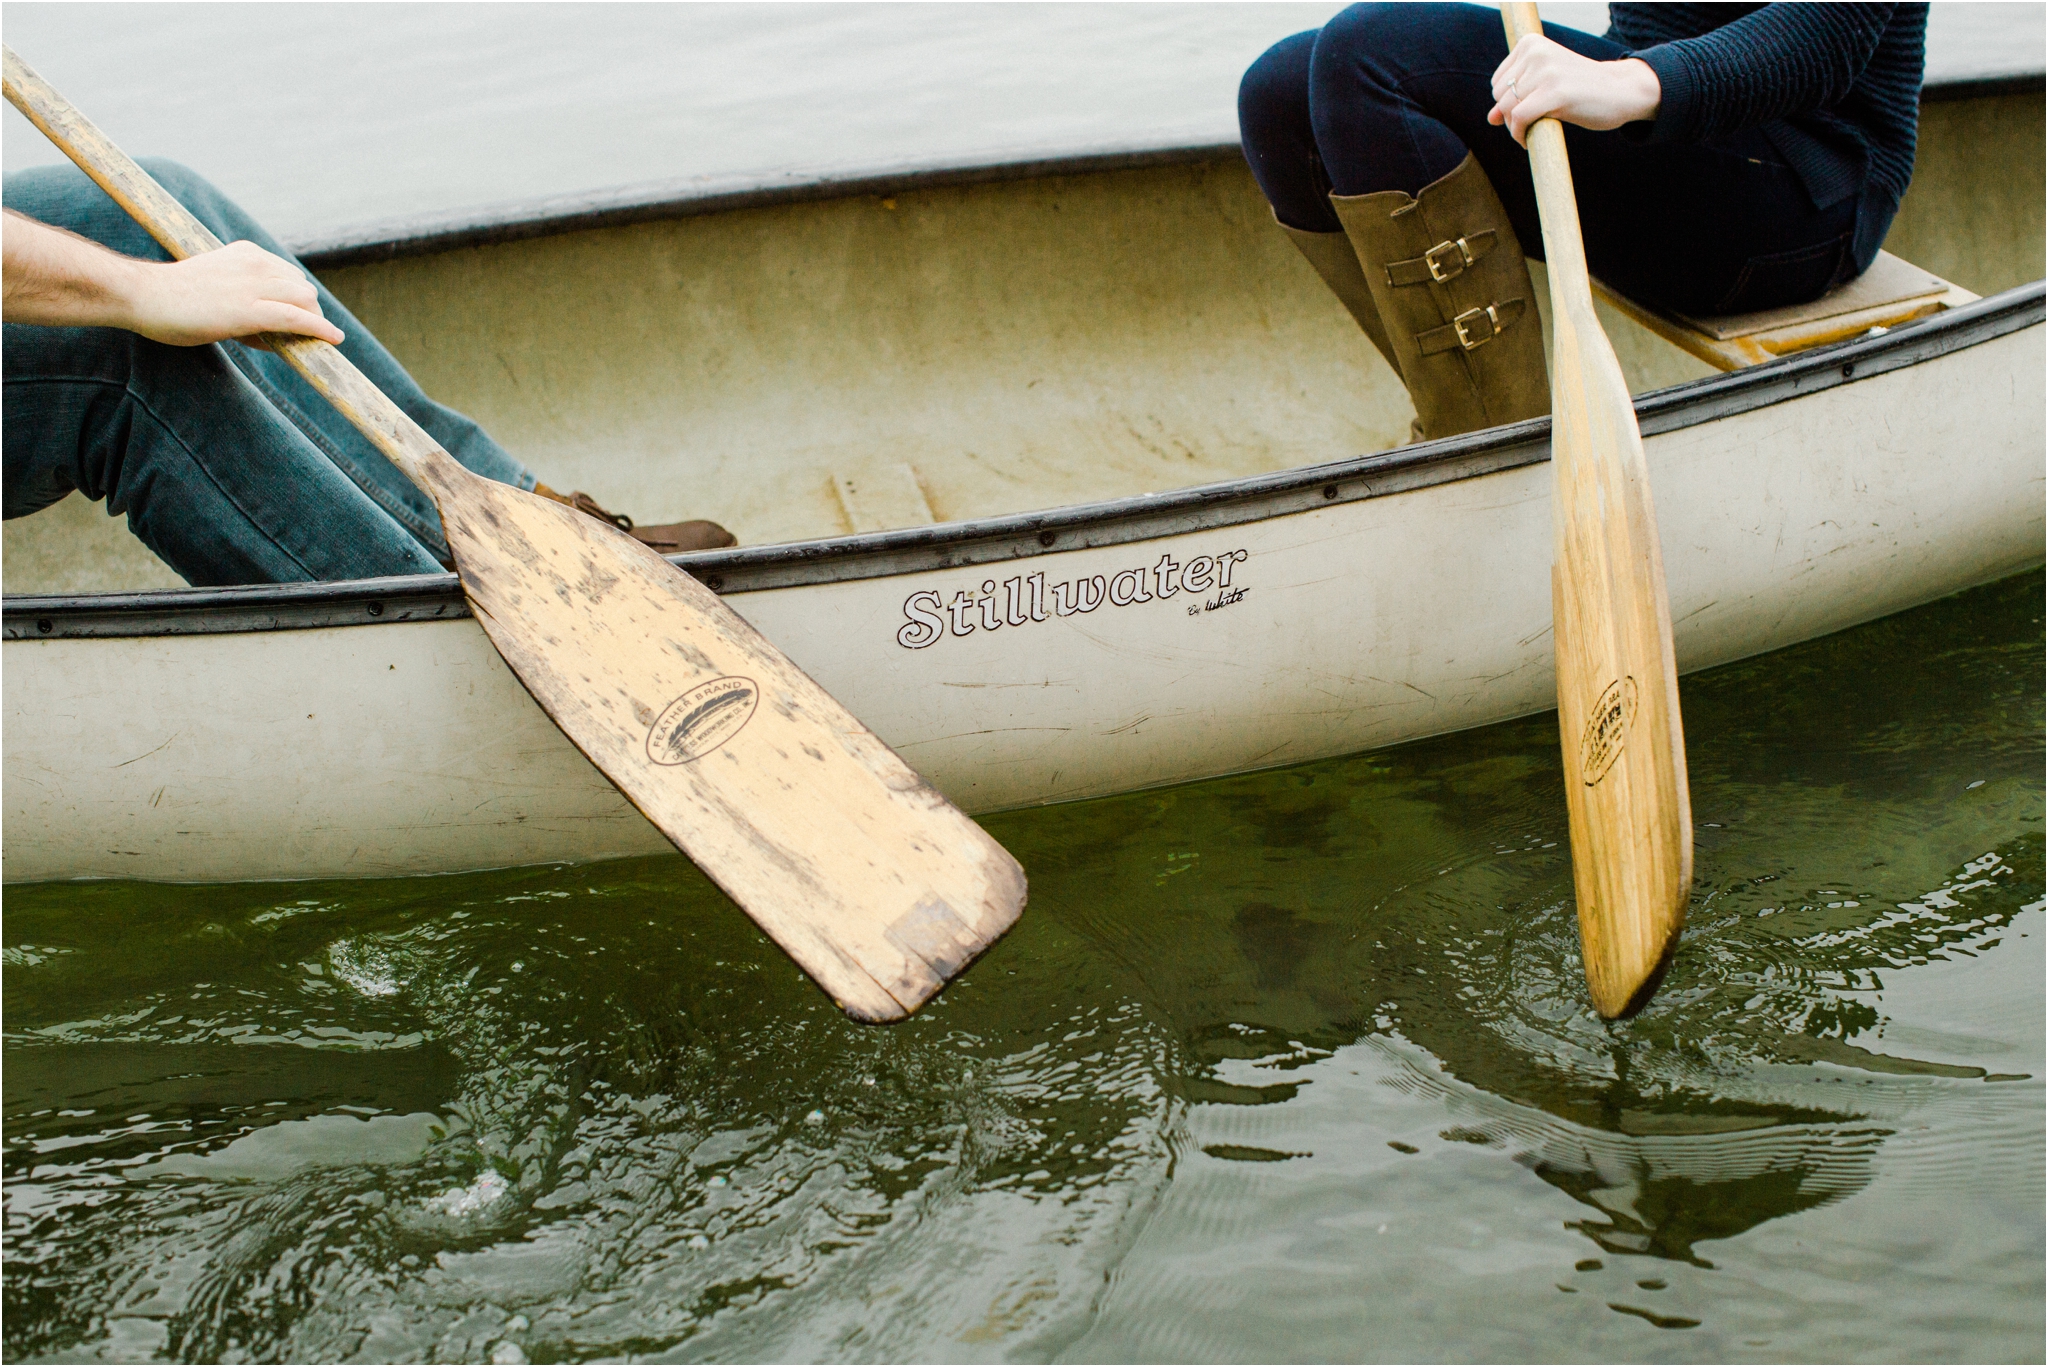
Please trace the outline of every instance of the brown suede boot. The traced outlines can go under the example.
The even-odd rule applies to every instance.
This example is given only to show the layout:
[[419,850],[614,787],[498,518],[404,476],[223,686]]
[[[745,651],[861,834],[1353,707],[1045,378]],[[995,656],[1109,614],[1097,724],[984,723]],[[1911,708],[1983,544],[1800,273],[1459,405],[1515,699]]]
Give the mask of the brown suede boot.
[[1548,414],[1550,394],[1534,291],[1517,236],[1480,164],[1469,154],[1458,168],[1412,197],[1400,191],[1330,198],[1361,267],[1425,435],[1438,438]]
[[[1357,256],[1346,233],[1317,233],[1292,227],[1278,221],[1274,219],[1336,297],[1341,302],[1398,378],[1402,372]],[[1411,443],[1424,439],[1420,421],[1411,421],[1409,439]]]
[[1377,350],[1399,376],[1400,368],[1357,255],[1344,232],[1318,233],[1295,228],[1278,221],[1276,216],[1275,221],[1351,315]]
[[719,524],[705,520],[650,526],[637,525],[631,517],[606,511],[588,495],[581,492],[565,495],[537,482],[532,492],[614,525],[662,555],[729,547],[736,544],[736,538]]

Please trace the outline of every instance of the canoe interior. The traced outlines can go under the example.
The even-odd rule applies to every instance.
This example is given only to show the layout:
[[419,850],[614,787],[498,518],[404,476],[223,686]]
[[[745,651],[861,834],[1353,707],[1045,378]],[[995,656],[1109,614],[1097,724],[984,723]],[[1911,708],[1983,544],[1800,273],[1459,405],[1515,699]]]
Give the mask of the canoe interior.
[[[754,545],[1053,507],[1257,474],[1387,448],[1404,439],[1411,411],[1399,383],[1276,229],[1243,163],[1228,160],[751,208],[339,268],[323,278],[437,398],[476,417],[545,480],[647,519],[711,516]],[[1982,295],[2043,276],[2043,96],[2033,92],[1930,103],[1923,111],[1916,180],[1886,245],[1894,252]],[[83,593],[174,587],[181,581],[99,508],[76,496],[7,526],[0,542],[7,593]],[[1707,366],[1602,307],[1633,392],[1708,376]]]

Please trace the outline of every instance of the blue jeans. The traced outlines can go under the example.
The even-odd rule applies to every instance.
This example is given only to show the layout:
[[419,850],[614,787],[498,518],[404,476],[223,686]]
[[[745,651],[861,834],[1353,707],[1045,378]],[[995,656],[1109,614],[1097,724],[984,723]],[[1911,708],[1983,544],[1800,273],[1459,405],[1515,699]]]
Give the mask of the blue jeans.
[[[1540,258],[1542,241],[1527,154],[1504,128],[1488,124],[1492,73],[1508,53],[1498,9],[1464,4],[1354,4],[1319,29],[1284,39],[1256,61],[1243,78],[1238,99],[1242,140],[1253,173],[1282,224],[1315,233],[1343,230],[1326,198],[1398,190],[1414,195],[1474,154],[1499,196],[1526,252]],[[1881,245],[1896,205],[1853,197],[1822,211],[1768,139],[1756,129],[1696,144],[1646,144],[1620,130],[1596,131],[1568,125],[1565,129],[1588,264],[1594,274],[1632,299],[1689,313],[1726,314],[1804,302],[1866,269]],[[1629,49],[1601,37],[1546,24],[1545,35],[1584,57],[1614,61]]]
[[[127,517],[132,531],[188,583],[202,586],[357,578],[436,572],[449,558],[437,513],[429,500],[279,357],[232,342],[196,347],[170,347],[120,329],[4,326],[4,478],[0,496],[6,519],[34,513],[76,490]],[[319,307],[347,336],[342,352],[469,470],[529,490],[535,478],[469,419],[430,400],[383,346],[323,287]],[[5,206],[134,257],[164,261],[168,255],[84,174],[66,165],[6,176]],[[248,240],[289,260],[291,254],[213,186],[174,162],[148,161],[145,168],[223,241]]]

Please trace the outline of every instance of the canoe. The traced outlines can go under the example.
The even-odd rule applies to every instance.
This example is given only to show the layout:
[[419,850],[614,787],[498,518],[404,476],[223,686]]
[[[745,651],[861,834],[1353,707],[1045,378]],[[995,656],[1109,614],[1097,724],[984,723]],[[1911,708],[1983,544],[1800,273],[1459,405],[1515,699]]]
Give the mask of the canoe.
[[[1070,800],[1367,750],[1551,707],[1547,421],[1402,447],[1409,411],[1398,385],[1272,226],[1234,149],[1193,148],[1010,166],[962,166],[656,203],[558,205],[309,252],[316,269],[438,397],[477,416],[550,482],[647,515],[715,516],[741,534],[741,548],[679,559],[970,812]],[[452,576],[202,591],[182,589],[121,530],[75,499],[5,530],[5,877],[198,880],[393,875],[647,854],[668,846],[545,720],[468,617]],[[1916,188],[1891,239],[1901,254],[1987,296],[1898,326],[1722,374],[1614,310],[1604,312],[1636,397],[1660,516],[1680,668],[1691,671],[1803,641],[2039,564],[2044,556],[2040,95],[2021,91],[1928,105]]]

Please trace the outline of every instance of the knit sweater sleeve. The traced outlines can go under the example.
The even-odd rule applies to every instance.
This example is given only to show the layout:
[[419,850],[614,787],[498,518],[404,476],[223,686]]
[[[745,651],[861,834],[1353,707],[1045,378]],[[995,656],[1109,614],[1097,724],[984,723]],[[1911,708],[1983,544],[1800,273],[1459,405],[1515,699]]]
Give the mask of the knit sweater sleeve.
[[1661,85],[1661,104],[1653,125],[1632,127],[1633,136],[1649,142],[1692,142],[1827,108],[1841,101],[1867,66],[1896,5],[1886,4],[1773,3],[1708,32],[1640,49],[1631,54],[1651,66]]

